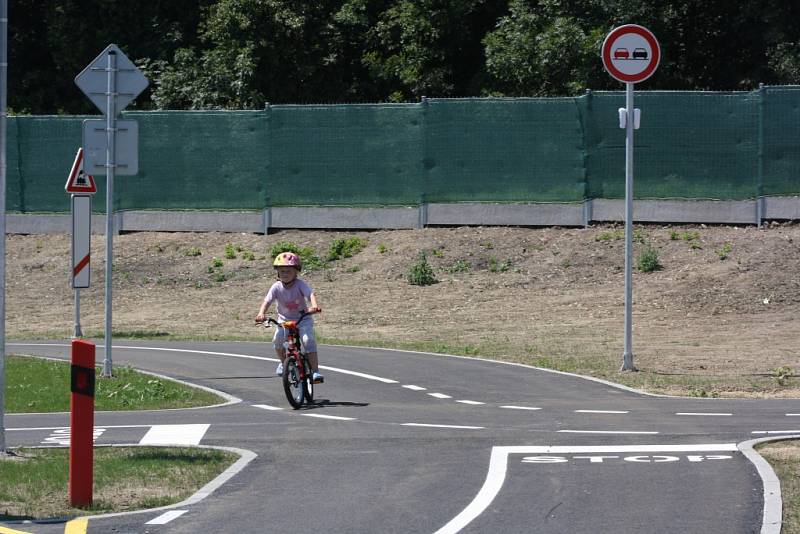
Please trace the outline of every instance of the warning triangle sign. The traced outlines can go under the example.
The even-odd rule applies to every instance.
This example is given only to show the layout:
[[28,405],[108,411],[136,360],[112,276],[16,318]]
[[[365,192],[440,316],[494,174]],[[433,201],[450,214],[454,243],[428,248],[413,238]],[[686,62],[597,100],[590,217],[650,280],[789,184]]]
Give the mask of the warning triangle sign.
[[66,192],[76,194],[93,194],[97,192],[96,186],[92,176],[85,173],[83,169],[83,149],[79,147],[65,186]]

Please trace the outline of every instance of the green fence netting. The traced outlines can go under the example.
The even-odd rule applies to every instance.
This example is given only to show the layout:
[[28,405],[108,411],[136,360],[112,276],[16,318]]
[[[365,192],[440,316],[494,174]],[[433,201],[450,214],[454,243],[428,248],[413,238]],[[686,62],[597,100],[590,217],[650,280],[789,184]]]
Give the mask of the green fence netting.
[[[624,198],[625,134],[619,127],[617,108],[625,106],[623,92],[589,92],[581,97],[500,99],[427,99],[415,104],[271,106],[259,111],[177,111],[124,113],[124,117],[139,122],[139,174],[115,179],[115,208],[127,209],[258,210],[273,206],[372,206],[417,205],[424,202],[579,202],[589,198]],[[635,134],[634,196],[641,199],[676,198],[748,199],[763,195],[800,195],[800,87],[764,87],[754,92],[636,92],[635,105],[642,110],[641,128]],[[9,117],[7,153],[7,209],[16,212],[69,212],[69,199],[62,187],[81,139],[81,117]],[[105,211],[105,176],[95,176],[98,187],[94,210]]]

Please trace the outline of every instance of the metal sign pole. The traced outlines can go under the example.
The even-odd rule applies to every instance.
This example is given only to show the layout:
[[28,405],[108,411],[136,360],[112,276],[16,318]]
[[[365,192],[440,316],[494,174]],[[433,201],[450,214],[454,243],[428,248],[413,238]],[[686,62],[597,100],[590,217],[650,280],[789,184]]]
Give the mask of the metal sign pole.
[[5,399],[4,395],[5,387],[5,323],[6,315],[5,311],[6,271],[5,267],[6,237],[6,172],[7,168],[6,155],[6,140],[7,86],[7,41],[8,29],[7,0],[0,0],[0,454],[4,454],[6,450],[4,419],[5,407]]
[[107,102],[106,125],[107,136],[106,167],[107,184],[106,205],[107,214],[106,225],[106,254],[105,277],[105,330],[104,334],[105,354],[102,377],[113,377],[112,358],[112,280],[114,220],[113,222],[114,204],[114,195],[113,186],[115,171],[116,112],[115,106],[116,96],[116,74],[117,60],[115,51],[111,49],[108,53],[107,72]]
[[633,230],[632,226],[633,216],[633,161],[634,139],[634,83],[626,83],[626,155],[625,176],[626,180],[625,227],[625,308],[624,312],[625,318],[624,347],[622,371],[631,371],[636,370],[633,363],[632,340],[632,270],[633,248]]

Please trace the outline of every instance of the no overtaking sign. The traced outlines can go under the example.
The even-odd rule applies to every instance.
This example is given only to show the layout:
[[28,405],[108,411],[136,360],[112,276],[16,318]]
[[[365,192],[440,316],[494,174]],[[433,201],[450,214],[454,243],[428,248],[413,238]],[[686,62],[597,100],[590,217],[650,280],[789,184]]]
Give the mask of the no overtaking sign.
[[646,28],[633,24],[627,24],[614,29],[605,39],[602,48],[602,59],[604,67],[610,75],[621,82],[630,83],[638,83],[647,79],[655,72],[660,60],[660,47],[654,35]]

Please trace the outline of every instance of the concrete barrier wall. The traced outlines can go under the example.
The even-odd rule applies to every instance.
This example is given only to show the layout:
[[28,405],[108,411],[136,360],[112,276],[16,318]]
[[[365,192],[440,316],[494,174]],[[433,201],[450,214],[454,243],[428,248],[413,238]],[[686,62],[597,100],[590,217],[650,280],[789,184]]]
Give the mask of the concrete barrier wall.
[[[272,208],[256,212],[140,211],[122,211],[115,213],[115,232],[151,231],[267,233],[271,230],[286,229],[405,229],[429,226],[585,226],[594,223],[624,222],[624,200],[595,199],[575,204],[504,204],[480,203],[428,204],[416,207],[358,208],[332,207],[298,207]],[[757,200],[733,201],[675,200],[643,200],[634,202],[634,221],[639,223],[716,224],[744,224],[757,225],[766,220],[800,220],[800,197],[768,197]],[[68,233],[72,230],[70,214],[6,214],[7,234],[41,234]],[[105,233],[105,215],[92,215],[92,232]]]

